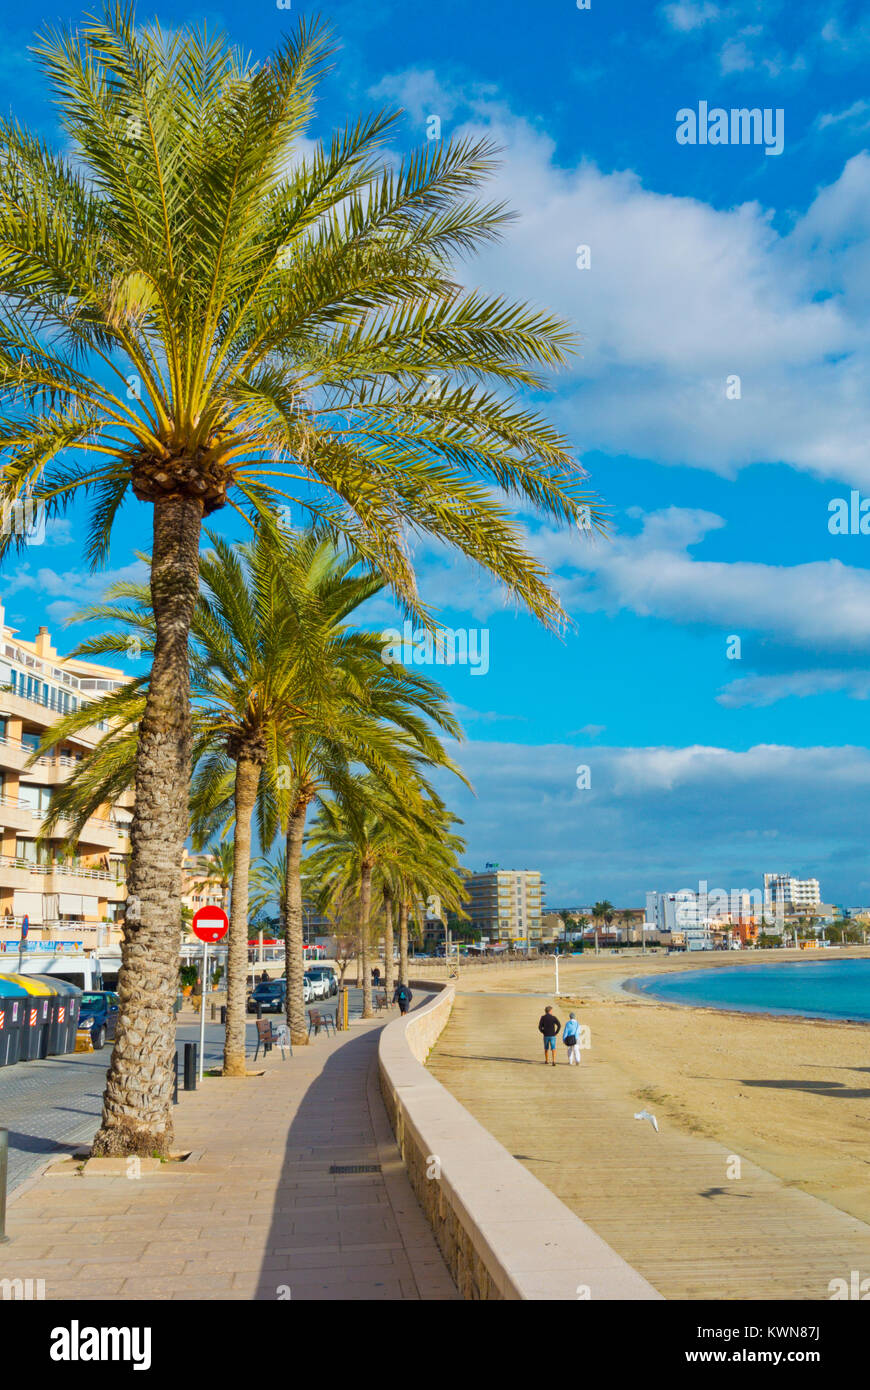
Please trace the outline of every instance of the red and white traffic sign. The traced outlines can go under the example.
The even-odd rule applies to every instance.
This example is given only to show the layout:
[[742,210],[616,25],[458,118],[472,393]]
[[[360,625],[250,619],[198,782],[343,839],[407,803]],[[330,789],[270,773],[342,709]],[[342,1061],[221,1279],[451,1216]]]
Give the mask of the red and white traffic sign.
[[229,924],[226,912],[222,908],[212,905],[207,905],[197,910],[193,916],[192,929],[196,937],[205,943],[211,943],[221,940],[227,932]]

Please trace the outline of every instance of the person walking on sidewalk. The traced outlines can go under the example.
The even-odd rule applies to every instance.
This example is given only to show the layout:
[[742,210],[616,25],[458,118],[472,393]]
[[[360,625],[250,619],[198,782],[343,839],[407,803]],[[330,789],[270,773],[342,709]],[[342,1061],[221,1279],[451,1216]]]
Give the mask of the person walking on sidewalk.
[[412,993],[408,985],[398,982],[395,988],[393,1002],[399,1003],[400,1013],[403,1015],[407,1014],[412,997]]
[[575,1014],[571,1012],[563,1030],[563,1042],[568,1049],[568,1055],[569,1065],[580,1064],[580,1026]]
[[544,1053],[544,1062],[546,1066],[551,1055],[552,1063],[556,1065],[556,1040],[561,1028],[560,1022],[553,1012],[552,1006],[546,1006],[545,1011],[539,1021],[538,1028],[543,1037]]

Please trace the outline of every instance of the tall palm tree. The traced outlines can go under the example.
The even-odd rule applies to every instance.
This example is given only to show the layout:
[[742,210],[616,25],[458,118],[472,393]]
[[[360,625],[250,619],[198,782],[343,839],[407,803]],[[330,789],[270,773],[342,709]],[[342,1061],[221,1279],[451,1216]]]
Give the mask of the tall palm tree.
[[[395,120],[385,112],[360,120],[306,154],[300,148],[329,46],[324,30],[305,21],[255,70],[220,36],[139,26],[132,5],[107,0],[102,13],[74,31],[46,31],[34,49],[53,91],[69,154],[53,152],[10,117],[0,121],[0,382],[14,390],[0,421],[3,496],[8,504],[26,497],[57,515],[83,490],[93,496],[89,559],[104,562],[115,518],[130,494],[153,510],[151,590],[157,637],[138,740],[128,922],[120,976],[121,1020],[95,1153],[167,1153],[171,1142],[172,1030],[192,736],[187,647],[198,587],[198,549],[203,519],[228,504],[248,515],[295,507],[351,539],[421,614],[404,537],[407,526],[432,533],[496,574],[545,624],[560,624],[565,614],[492,485],[568,523],[603,525],[600,509],[579,491],[582,476],[559,433],[516,401],[516,389],[544,385],[543,372],[563,364],[574,343],[564,324],[551,316],[461,287],[450,262],[500,233],[506,209],[477,202],[475,190],[493,166],[493,148],[480,140],[434,143],[395,166],[378,152]],[[1,547],[24,542],[8,533]]]
[[615,908],[609,900],[602,900],[595,903],[592,908],[592,914],[595,931],[595,954],[599,955],[599,924],[609,925],[615,913]]

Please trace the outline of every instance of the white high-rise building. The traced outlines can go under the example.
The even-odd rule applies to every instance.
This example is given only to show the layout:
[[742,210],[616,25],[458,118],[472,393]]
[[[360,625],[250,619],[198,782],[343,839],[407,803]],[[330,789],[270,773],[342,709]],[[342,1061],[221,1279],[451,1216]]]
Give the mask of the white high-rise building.
[[777,916],[799,914],[803,912],[810,913],[821,904],[819,882],[815,879],[799,879],[790,874],[773,874],[765,873],[764,878],[764,902],[765,912]]

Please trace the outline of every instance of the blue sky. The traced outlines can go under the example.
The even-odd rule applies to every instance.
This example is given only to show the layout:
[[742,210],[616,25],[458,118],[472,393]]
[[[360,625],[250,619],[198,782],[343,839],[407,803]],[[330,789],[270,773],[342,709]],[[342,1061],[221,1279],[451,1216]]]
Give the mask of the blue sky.
[[[373,105],[400,105],[406,113],[393,149],[399,155],[425,138],[427,117],[440,116],[443,136],[486,130],[504,149],[493,190],[520,214],[502,243],[461,270],[467,281],[553,307],[572,321],[583,337],[582,357],[556,381],[545,407],[569,436],[611,518],[610,537],[593,542],[526,515],[529,543],[548,563],[574,624],[561,641],[511,610],[495,586],[430,546],[417,551],[421,588],[449,625],[489,631],[489,671],[477,676],[461,665],[439,671],[464,721],[468,741],[459,753],[478,795],[448,791],[465,822],[469,865],[542,868],[551,904],[584,903],[606,894],[621,906],[640,906],[647,888],[758,886],[765,870],[816,875],[828,902],[870,903],[865,824],[870,805],[870,759],[866,731],[870,677],[870,577],[866,536],[829,533],[831,499],[870,495],[870,258],[870,104],[861,81],[870,57],[870,21],[860,5],[713,3],[558,3],[294,4],[290,12],[261,1],[211,10],[177,4],[139,7],[169,27],[208,19],[261,59],[298,14],[318,12],[332,21],[342,43],[312,134]],[[74,606],[100,593],[107,575],[88,576],[78,555],[76,514],[24,562],[7,560],[0,575],[9,620],[28,634],[41,621],[57,629]],[[677,144],[676,112],[702,103],[783,111],[784,147]],[[59,139],[41,77],[25,55],[31,32],[18,6],[0,5],[5,98],[19,119]],[[148,510],[131,502],[118,529],[108,573],[125,573],[148,540]],[[60,4],[44,19],[75,19],[80,7]],[[725,382],[739,375],[740,399],[728,399]],[[589,767],[589,788],[575,786],[579,765]],[[576,267],[580,245],[589,246],[590,268]],[[389,623],[389,605],[377,604],[371,618]],[[740,637],[739,660],[727,656],[732,637]]]

